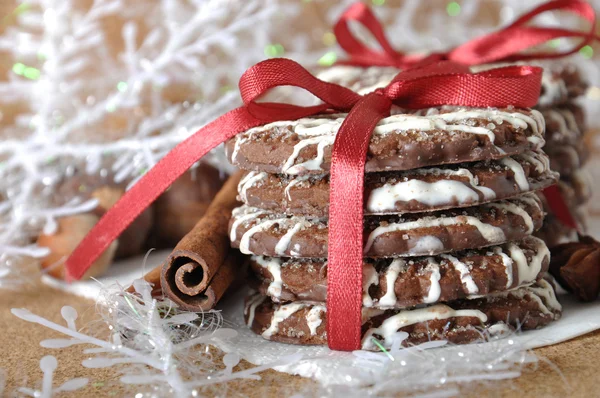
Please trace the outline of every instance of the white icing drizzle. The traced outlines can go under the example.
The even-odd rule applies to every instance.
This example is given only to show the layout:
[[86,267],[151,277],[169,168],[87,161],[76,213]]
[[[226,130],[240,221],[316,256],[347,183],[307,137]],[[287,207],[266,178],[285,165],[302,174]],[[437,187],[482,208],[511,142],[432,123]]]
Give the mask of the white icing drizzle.
[[282,260],[278,258],[271,258],[273,257],[266,258],[262,256],[253,256],[254,261],[255,261],[263,268],[267,269],[271,275],[273,279],[268,286],[267,293],[271,296],[276,298],[280,298],[282,290],[283,283],[281,275],[281,268]]
[[513,333],[512,329],[506,324],[504,323],[498,323],[488,327],[486,330],[488,334],[492,337],[501,337],[509,335]]
[[[526,234],[531,234],[534,230],[534,223],[532,217],[521,206],[512,202],[499,202],[495,203],[493,202],[488,205],[504,212],[512,213],[521,217],[525,223],[528,229]],[[523,197],[519,197],[520,200],[526,201],[526,195],[521,196]],[[534,204],[539,207],[539,205],[534,201],[528,201],[529,204]]]
[[[290,175],[299,174],[308,170],[321,170],[322,163],[324,158],[324,150],[326,146],[332,145],[335,140],[335,135],[327,135],[325,136],[319,136],[312,138],[302,140],[294,146],[293,152],[282,167],[282,172]],[[304,148],[313,144],[317,144],[317,156],[314,158],[296,165],[294,163],[300,152]]]
[[564,139],[577,139],[581,134],[579,127],[577,124],[575,117],[572,111],[567,109],[548,109],[544,111],[544,115],[547,119],[551,119],[558,124],[558,129],[557,133]]
[[318,73],[317,77],[322,80],[342,85],[360,94],[365,94],[373,91],[377,88],[383,87],[390,83],[392,79],[396,76],[399,70],[391,67],[368,67],[368,68],[348,66],[336,66],[330,67]]
[[506,297],[510,296],[522,299],[528,298],[528,299],[536,302],[540,311],[546,315],[551,315],[554,319],[556,316],[555,312],[561,312],[562,307],[557,300],[553,289],[549,282],[542,280],[538,281],[536,285],[526,286],[516,289],[504,292],[500,292],[489,295],[491,297]]
[[441,277],[438,263],[434,261],[431,257],[427,259],[428,264],[425,270],[430,272],[430,284],[428,294],[423,300],[424,303],[434,303],[438,301],[440,297],[441,293],[441,288],[440,281]]
[[240,198],[243,202],[247,202],[247,190],[256,185],[260,181],[267,178],[268,174],[265,172],[260,172],[252,171],[243,178],[238,185],[238,191]]
[[291,194],[290,193],[290,189],[295,186],[303,183],[306,181],[308,181],[311,176],[310,173],[309,175],[299,176],[292,179],[286,186],[284,190],[284,193],[288,200],[292,200]]
[[377,237],[390,232],[411,230],[419,228],[425,228],[465,224],[473,226],[478,229],[479,233],[489,242],[500,242],[505,240],[505,235],[502,229],[482,222],[478,218],[471,216],[466,216],[462,215],[458,217],[447,217],[441,218],[431,217],[427,217],[414,221],[395,223],[390,223],[384,226],[380,226],[376,228],[369,234],[364,250],[365,253],[369,251]]
[[395,306],[397,299],[395,292],[395,283],[397,279],[399,274],[406,267],[406,263],[403,259],[395,258],[392,262],[388,267],[385,275],[386,287],[386,292],[384,296],[380,298],[379,303],[379,307],[391,307]]
[[362,341],[362,349],[371,350],[375,349],[375,345],[370,338],[375,334],[381,336],[384,340],[384,346],[391,347],[393,335],[401,328],[418,323],[423,322],[440,319],[447,319],[455,317],[476,317],[484,324],[487,320],[487,316],[482,312],[478,310],[455,310],[443,304],[439,304],[428,307],[411,310],[404,310],[384,320],[378,328],[372,328],[367,331]]
[[582,135],[580,130],[574,114],[570,109],[566,109],[562,108],[557,110],[561,114],[565,121],[568,129],[578,135]]
[[379,285],[379,277],[378,273],[373,264],[369,263],[364,263],[362,271],[363,295],[363,307],[373,307],[373,300],[369,293],[369,289],[371,285]]
[[[277,224],[282,224],[285,226],[297,220],[292,227],[288,229],[284,235],[279,240],[274,249],[278,255],[283,255],[290,245],[292,237],[308,223],[303,218],[295,217],[291,219],[283,217],[283,218],[266,219],[257,221],[257,224],[247,230],[241,237],[239,245],[239,250],[245,254],[252,254],[249,248],[251,239],[254,234],[265,231]],[[230,238],[232,242],[237,239],[236,230],[239,225],[252,219],[256,219],[267,212],[251,207],[243,206],[234,210],[233,215],[233,221],[230,233]]]
[[304,222],[298,222],[283,235],[279,240],[275,247],[275,253],[281,256],[285,256],[285,251],[289,248],[291,241],[292,237],[304,226]]
[[239,245],[239,249],[242,253],[247,254],[253,254],[249,249],[250,244],[250,240],[255,233],[261,232],[265,231],[270,228],[274,225],[278,224],[281,220],[276,219],[274,220],[264,220],[259,223],[246,231],[241,237]]
[[501,163],[512,171],[514,175],[515,181],[522,192],[529,191],[529,183],[526,176],[524,171],[520,163],[509,157],[504,157],[506,158],[501,159]]
[[279,306],[274,312],[269,326],[262,334],[263,337],[267,339],[279,331],[279,324],[296,312],[308,306],[310,304],[306,302],[295,302]]
[[531,237],[536,242],[535,255],[531,257],[530,261],[528,261],[523,250],[515,243],[508,243],[508,249],[510,256],[514,263],[516,263],[518,271],[518,284],[521,285],[534,282],[541,270],[543,262],[545,258],[550,258],[550,253],[546,245],[541,239]]
[[410,254],[421,254],[426,253],[431,254],[436,252],[440,252],[444,250],[444,245],[442,241],[438,237],[430,235],[422,237],[418,239],[416,243],[409,251]]
[[[532,110],[530,114],[480,108],[464,108],[452,112],[423,115],[409,114],[396,114],[382,119],[375,128],[373,134],[378,135],[384,135],[393,132],[402,132],[413,130],[424,132],[438,130],[455,131],[487,136],[493,145],[495,138],[494,130],[496,127],[492,122],[485,127],[475,127],[466,122],[473,119],[484,119],[493,120],[497,123],[507,122],[517,129],[530,129],[532,134],[527,138],[537,149],[543,145],[544,119],[538,111]],[[280,121],[251,129],[243,134],[237,135],[232,158],[235,162],[238,153],[240,144],[248,140],[256,133],[267,131],[274,128],[282,127],[291,128],[292,132],[303,138],[294,147],[292,153],[281,168],[283,172],[290,175],[299,174],[308,171],[321,170],[325,148],[333,144],[338,130],[344,120],[345,115],[333,115],[328,118],[305,118],[294,121]],[[317,145],[317,154],[315,158],[306,160],[300,164],[294,165],[302,149],[310,145]],[[454,124],[458,122],[463,124]]]
[[540,95],[538,102],[538,104],[542,106],[546,106],[551,105],[559,100],[568,96],[568,91],[564,80],[558,77],[553,76],[552,72],[544,68],[544,72],[542,75],[542,87],[544,87],[543,94]]
[[457,258],[451,255],[447,254],[442,254],[441,256],[451,263],[455,270],[459,272],[461,282],[466,289],[468,294],[471,295],[478,294],[479,290],[472,277],[468,266]]
[[562,306],[558,301],[556,297],[555,292],[551,284],[547,280],[541,279],[537,284],[532,286],[528,286],[526,289],[532,292],[535,296],[543,297],[545,302],[543,306],[552,313],[562,311]]
[[506,288],[508,289],[513,286],[513,259],[504,252],[501,247],[495,247],[493,250],[494,254],[501,256],[502,260],[505,270],[507,281]]
[[306,315],[306,321],[312,337],[317,334],[317,329],[322,323],[322,315],[326,310],[324,306],[320,305],[314,305]]
[[234,148],[231,155],[231,163],[235,164],[240,150],[241,144],[246,141],[246,138],[241,137],[237,135],[234,144]]
[[[237,237],[237,228],[243,223],[260,215],[266,212],[252,208],[248,208],[243,206],[241,207],[235,208],[232,212],[233,223],[232,223],[230,231],[230,238],[231,242],[235,241]],[[242,214],[248,210],[250,210],[247,214]]]
[[517,158],[521,158],[533,165],[538,173],[542,173],[550,170],[550,161],[547,155],[543,153],[531,151],[528,151],[515,156]]
[[396,201],[408,202],[414,200],[432,206],[436,206],[451,203],[455,200],[460,204],[475,202],[479,200],[479,193],[487,200],[495,199],[496,194],[493,190],[480,185],[475,177],[469,170],[462,168],[454,170],[434,168],[423,170],[421,174],[443,174],[449,176],[467,177],[469,185],[463,180],[457,180],[449,179],[436,181],[431,183],[415,179],[393,183],[387,183],[382,186],[371,191],[367,201],[367,210],[373,212],[382,212],[394,210]]
[[251,327],[255,316],[255,311],[257,306],[261,304],[266,298],[265,296],[259,294],[255,294],[257,295],[252,296],[247,302],[244,312],[245,315],[248,315],[247,322],[247,326]]

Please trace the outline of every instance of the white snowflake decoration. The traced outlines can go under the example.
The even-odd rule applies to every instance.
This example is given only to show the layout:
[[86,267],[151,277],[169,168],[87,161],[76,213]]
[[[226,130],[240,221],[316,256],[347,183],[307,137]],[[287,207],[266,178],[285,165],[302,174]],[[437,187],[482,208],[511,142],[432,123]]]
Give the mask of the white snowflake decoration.
[[300,360],[303,356],[298,353],[281,357],[272,363],[237,371],[232,369],[240,363],[241,354],[234,352],[227,353],[222,360],[223,370],[218,370],[221,365],[213,360],[210,348],[236,338],[237,331],[222,327],[222,319],[218,310],[201,313],[178,312],[170,301],[158,301],[151,296],[151,286],[145,280],[135,280],[134,285],[136,293],[132,294],[120,289],[105,292],[102,307],[110,334],[108,341],[80,331],[76,327],[77,311],[69,306],[62,307],[61,314],[67,325],[63,326],[50,321],[25,309],[11,309],[14,315],[28,322],[36,323],[63,334],[69,338],[49,339],[40,342],[42,347],[58,349],[83,344],[91,344],[96,348],[85,349],[83,353],[96,355],[83,361],[82,366],[89,368],[102,368],[126,364],[120,381],[125,384],[150,385],[156,393],[178,396],[196,396],[201,388],[238,379],[261,379],[256,373],[278,366],[289,365]]
[[[53,356],[49,355],[43,357],[40,361],[40,368],[43,373],[43,377],[41,390],[37,390],[24,387],[18,388],[18,392],[22,393],[28,396],[44,398],[50,398],[59,393],[73,391],[83,388],[88,384],[88,378],[76,378],[69,380],[57,387],[53,387],[53,379],[54,373],[58,365],[57,359]],[[0,388],[0,394],[2,391]]]

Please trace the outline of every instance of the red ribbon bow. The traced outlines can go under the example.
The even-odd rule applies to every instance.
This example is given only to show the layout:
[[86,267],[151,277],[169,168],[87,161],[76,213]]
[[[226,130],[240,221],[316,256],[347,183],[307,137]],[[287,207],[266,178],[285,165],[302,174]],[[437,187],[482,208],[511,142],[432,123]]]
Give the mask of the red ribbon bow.
[[[594,9],[584,0],[554,0],[540,5],[522,16],[505,28],[472,40],[446,52],[427,55],[408,55],[393,49],[386,37],[382,25],[368,6],[362,3],[356,3],[348,8],[336,23],[334,30],[338,43],[350,57],[337,63],[358,66],[391,66],[403,69],[432,61],[449,60],[468,65],[477,65],[494,62],[512,62],[521,60],[560,58],[573,54],[595,39],[600,40],[595,34],[596,15]],[[524,26],[538,15],[550,11],[565,11],[576,15],[590,22],[590,31],[584,32],[554,27]],[[523,51],[557,38],[570,38],[583,38],[579,44],[569,51],[561,52],[548,52],[524,53]],[[381,47],[381,51],[370,48],[352,34],[348,25],[351,20],[359,23],[369,30]]]
[[[245,72],[240,81],[240,91],[245,105],[227,113],[201,129],[177,146],[159,162],[110,209],[74,251],[65,264],[70,278],[79,279],[91,264],[130,223],[178,177],[213,148],[243,131],[278,120],[292,120],[328,111],[349,112],[337,134],[332,153],[328,259],[328,295],[327,300],[328,322],[327,326],[329,347],[339,350],[352,350],[360,347],[362,295],[363,227],[363,191],[365,158],[372,131],[380,120],[389,115],[392,104],[413,109],[445,105],[461,105],[473,107],[502,107],[510,104],[519,107],[530,107],[537,103],[541,85],[541,68],[522,66],[506,67],[473,74],[464,66],[450,62],[433,63],[423,68],[403,71],[386,87],[362,96],[344,87],[319,80],[297,63],[286,59],[272,59],[256,64]],[[272,88],[287,85],[303,88],[322,100],[324,104],[308,107],[277,103],[259,103],[255,101]]]

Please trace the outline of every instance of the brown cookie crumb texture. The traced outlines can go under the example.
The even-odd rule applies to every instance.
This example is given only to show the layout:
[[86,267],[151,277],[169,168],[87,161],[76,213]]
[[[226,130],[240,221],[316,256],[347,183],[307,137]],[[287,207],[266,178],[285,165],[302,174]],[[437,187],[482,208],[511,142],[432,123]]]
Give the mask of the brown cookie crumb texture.
[[[543,241],[533,237],[529,237],[520,242],[476,250],[470,250],[432,257],[419,257],[407,259],[364,260],[363,269],[363,303],[364,307],[387,308],[404,308],[426,303],[444,302],[469,297],[480,296],[511,289],[530,284],[542,277],[548,268],[550,257],[549,252]],[[303,300],[321,302],[326,302],[327,284],[327,259],[291,259],[254,256],[250,259],[251,285],[262,294],[269,296],[275,302],[286,302]]]
[[585,114],[583,108],[576,104],[572,103],[562,107],[551,108],[547,108],[540,110],[546,122],[545,134],[546,144],[548,146],[565,144],[574,145],[578,144],[583,138],[583,134],[587,128],[585,122]]
[[[405,127],[393,129],[394,123],[383,124],[384,133],[374,132],[368,149],[365,169],[367,173],[383,171],[406,170],[429,166],[497,159],[531,150],[539,149],[544,145],[542,116],[537,111],[518,109],[506,110],[470,109],[451,107],[443,107],[422,111],[423,115],[394,115],[384,120],[399,120],[400,125],[405,117],[418,118],[421,123],[430,123],[433,118],[453,113],[479,112],[486,117],[466,117],[448,122],[430,129]],[[333,126],[317,134],[298,133],[300,128],[312,128],[317,118],[310,118],[295,122],[279,122],[239,134],[225,144],[227,156],[234,165],[246,170],[298,175],[309,174],[321,174],[330,170],[331,152],[336,130],[342,122],[344,115],[320,115],[318,120]],[[516,124],[511,124],[506,118],[512,118]],[[521,117],[527,117],[528,123],[522,122]],[[505,115],[505,120],[497,115]]]
[[[549,170],[549,158],[543,153],[529,152],[524,154],[497,160],[441,167],[436,167],[400,172],[374,173],[367,174],[365,178],[364,200],[365,214],[387,214],[431,211],[472,206],[497,200],[510,198],[525,193],[546,188],[557,181],[557,174]],[[327,217],[329,210],[329,196],[330,186],[329,175],[311,176],[288,176],[281,174],[270,174],[263,172],[248,172],[242,180],[238,188],[240,200],[249,206],[284,214],[318,217]]]
[[[469,208],[419,214],[407,214],[400,216],[366,216],[364,224],[364,257],[386,257],[431,255],[467,249],[496,245],[525,238],[541,227],[544,216],[539,198],[534,194],[527,194],[520,197]],[[302,217],[289,217],[243,206],[234,210],[230,226],[230,236],[233,247],[238,248],[246,254],[280,257],[285,256],[292,257],[327,258],[328,225],[326,219],[313,219]]]
[[[390,348],[395,332],[402,331],[408,333],[408,338],[403,341],[404,345],[417,344],[433,340],[446,340],[454,344],[462,344],[480,341],[486,336],[502,335],[515,329],[520,330],[535,329],[544,326],[560,317],[561,307],[556,298],[553,288],[549,282],[541,280],[534,285],[470,300],[461,300],[426,307],[401,310],[383,310],[363,308],[362,349],[377,350],[377,346],[371,341],[373,337],[386,347]],[[327,322],[327,313],[324,305],[306,301],[283,304],[278,304],[257,293],[247,299],[244,313],[246,322],[254,332],[269,340],[297,344],[327,344],[326,326]]]

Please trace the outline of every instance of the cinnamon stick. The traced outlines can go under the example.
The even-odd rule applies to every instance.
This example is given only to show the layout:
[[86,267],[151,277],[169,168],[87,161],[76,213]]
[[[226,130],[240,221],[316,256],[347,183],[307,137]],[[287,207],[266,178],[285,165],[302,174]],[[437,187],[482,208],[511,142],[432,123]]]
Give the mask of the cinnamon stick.
[[236,198],[237,194],[237,186],[241,178],[242,173],[238,172],[228,179],[207,209],[205,214],[188,234],[181,239],[165,262],[145,275],[143,278],[154,285],[154,291],[160,285],[164,294],[179,305],[183,309],[191,311],[207,310],[213,308],[233,282],[241,270],[242,259],[238,252],[230,248],[228,232],[228,226],[233,208],[239,205]]

